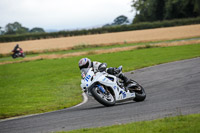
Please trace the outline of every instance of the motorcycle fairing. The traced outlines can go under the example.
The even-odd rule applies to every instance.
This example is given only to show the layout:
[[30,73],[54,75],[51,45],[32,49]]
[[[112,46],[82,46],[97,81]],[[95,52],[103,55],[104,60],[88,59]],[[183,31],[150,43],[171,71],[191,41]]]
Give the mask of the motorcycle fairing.
[[[115,96],[114,96],[116,100],[117,101],[126,99],[135,98],[135,93],[133,92],[128,91],[130,90],[125,91],[125,89],[120,87],[121,86],[118,86],[117,82],[118,78],[105,72],[93,74],[95,73],[90,69],[86,75],[84,79],[81,80],[81,88],[83,88],[88,89],[88,93],[90,96],[90,89],[94,87],[95,87],[95,85],[99,83],[108,87],[112,88]],[[110,78],[115,79],[113,81],[108,78],[108,77],[112,77]]]

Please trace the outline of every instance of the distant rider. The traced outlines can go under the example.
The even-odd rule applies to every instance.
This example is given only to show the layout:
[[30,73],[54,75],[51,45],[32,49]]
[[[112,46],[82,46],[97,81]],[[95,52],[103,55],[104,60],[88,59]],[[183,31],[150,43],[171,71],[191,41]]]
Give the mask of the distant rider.
[[125,85],[127,85],[129,83],[129,79],[122,73],[121,73],[119,69],[111,67],[109,68],[107,68],[107,64],[105,63],[103,63],[95,61],[92,62],[90,59],[86,58],[82,58],[79,62],[79,66],[80,70],[84,68],[91,68],[91,66],[94,70],[94,72],[100,71],[101,72],[105,71],[109,74],[114,75],[118,77],[122,80],[123,80]]
[[17,44],[13,50],[14,53],[20,53],[21,50],[22,52],[22,48],[20,48],[18,44]]

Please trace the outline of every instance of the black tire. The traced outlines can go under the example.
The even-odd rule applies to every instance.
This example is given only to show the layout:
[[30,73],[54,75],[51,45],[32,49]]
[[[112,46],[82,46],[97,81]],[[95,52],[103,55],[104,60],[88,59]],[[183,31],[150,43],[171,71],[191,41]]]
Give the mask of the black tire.
[[110,95],[114,98],[112,99],[113,101],[106,100],[99,95],[103,95],[103,94],[99,89],[98,87],[95,87],[91,89],[91,93],[93,96],[97,101],[105,106],[109,107],[110,106],[114,106],[116,102],[115,98],[110,92],[109,95]]
[[24,58],[25,57],[25,53],[22,53],[22,57]]
[[140,90],[139,91],[135,91],[135,98],[133,100],[137,102],[140,102],[145,100],[146,96],[146,94],[144,88],[138,84],[138,87],[140,87]]
[[17,58],[16,54],[13,54],[12,57],[13,59]]

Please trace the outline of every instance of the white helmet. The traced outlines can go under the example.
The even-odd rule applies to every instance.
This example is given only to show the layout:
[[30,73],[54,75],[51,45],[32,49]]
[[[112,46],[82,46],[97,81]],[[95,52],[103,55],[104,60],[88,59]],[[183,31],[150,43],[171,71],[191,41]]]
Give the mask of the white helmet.
[[79,66],[80,70],[83,68],[90,68],[92,65],[92,63],[90,59],[86,58],[82,58],[79,62]]

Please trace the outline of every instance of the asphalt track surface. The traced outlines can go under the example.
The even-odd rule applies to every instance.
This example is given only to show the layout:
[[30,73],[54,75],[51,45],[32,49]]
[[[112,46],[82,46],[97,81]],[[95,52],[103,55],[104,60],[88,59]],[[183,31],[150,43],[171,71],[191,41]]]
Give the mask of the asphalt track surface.
[[200,113],[200,57],[192,59],[163,64],[134,71],[132,72],[126,73],[127,76],[137,81],[146,89],[147,97],[144,102],[135,102],[131,101],[124,103],[117,104],[116,106],[110,107],[105,107],[100,104],[91,98],[89,98],[88,102],[78,107],[74,108],[61,110],[59,111],[26,117],[1,121],[0,122],[0,133],[28,133],[47,132],[69,130],[84,128],[96,127],[105,126],[116,124],[126,123],[135,121],[150,120],[165,117],[179,115],[184,115],[194,113]]

